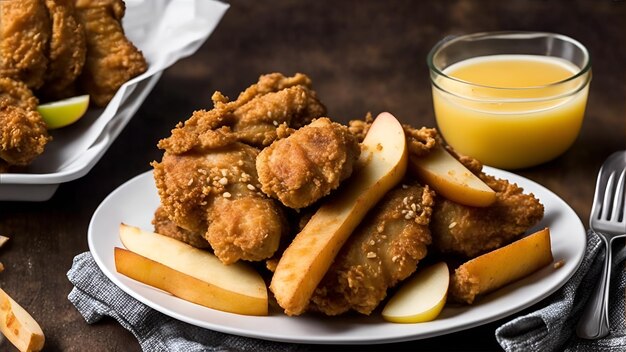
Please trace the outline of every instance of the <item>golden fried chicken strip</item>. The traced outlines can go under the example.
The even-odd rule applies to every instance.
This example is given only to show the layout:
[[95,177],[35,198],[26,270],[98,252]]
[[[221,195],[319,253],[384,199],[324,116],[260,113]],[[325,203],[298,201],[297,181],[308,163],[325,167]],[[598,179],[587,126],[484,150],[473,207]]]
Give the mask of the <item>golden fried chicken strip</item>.
[[517,239],[542,219],[544,212],[544,207],[533,194],[525,194],[523,189],[505,180],[499,179],[481,172],[479,176],[484,182],[496,192],[496,200],[494,204],[485,208],[477,208],[461,205],[438,196],[432,217],[431,226],[434,247],[440,252],[470,258],[508,244]]
[[171,136],[160,141],[158,147],[172,153],[182,153],[190,151],[201,152],[215,148],[216,141],[222,144],[232,143],[233,139],[258,147],[264,147],[272,143],[278,137],[278,129],[285,124],[289,127],[298,128],[307,124],[315,118],[325,116],[325,108],[317,99],[315,92],[311,88],[311,81],[306,75],[297,74],[292,77],[286,77],[278,73],[274,73],[261,76],[256,84],[252,85],[239,95],[237,99],[231,102],[219,92],[215,92],[213,96],[214,108],[209,111],[197,111],[184,124],[180,122],[172,132]]
[[30,89],[38,89],[43,84],[48,62],[47,57],[51,28],[47,10],[42,0],[13,0],[11,1],[0,1],[0,76],[12,78],[25,83]]
[[235,192],[235,195],[227,198],[223,196],[216,198],[213,204],[208,210],[207,221],[209,225],[205,237],[209,242],[217,257],[226,264],[233,263],[241,259],[251,261],[259,261],[271,257],[279,247],[281,236],[285,232],[286,222],[282,210],[273,200],[259,196],[251,196]]
[[24,166],[29,164],[44,151],[44,147],[50,139],[48,135],[46,125],[41,116],[37,111],[24,109],[11,103],[10,99],[4,98],[0,98],[0,158],[10,165]]
[[86,53],[86,48],[85,33],[82,26],[78,21],[75,14],[74,0],[45,0],[45,4],[48,10],[52,24],[52,31],[50,40],[49,57],[50,62],[45,75],[45,82],[42,88],[42,94],[49,100],[57,100],[73,96],[77,94],[74,86],[75,79],[80,75],[85,61]]
[[79,21],[84,28],[87,48],[87,55],[82,74],[79,78],[84,89],[90,95],[90,99],[98,106],[104,106],[109,102],[120,87],[130,79],[146,71],[147,65],[142,53],[125,37],[121,22],[125,12],[125,3],[121,0],[76,0],[76,14]]
[[334,122],[327,118],[319,118],[310,124],[298,130],[286,138],[278,140],[261,152],[256,160],[256,166],[263,192],[270,196],[279,200],[286,206],[297,209],[307,207],[328,194],[339,186],[341,182],[352,174],[354,164],[360,155],[360,148],[356,138],[348,132],[347,127]]
[[285,228],[285,220],[281,208],[277,203],[260,192],[255,165],[258,150],[242,143],[236,142],[204,153],[187,153],[179,155],[166,152],[161,162],[153,162],[154,174],[162,205],[169,218],[179,226],[189,231],[203,234],[220,260],[227,264],[240,260],[259,260],[271,257],[276,250],[281,236]]
[[329,315],[341,314],[351,309],[368,316],[386,296],[388,288],[392,287],[412,274],[416,269],[419,261],[427,255],[427,247],[431,242],[431,234],[428,226],[433,206],[434,194],[427,186],[423,187],[416,183],[400,186],[389,192],[370,212],[366,219],[355,231],[344,245],[328,271],[316,289],[310,303],[309,309]]
[[158,207],[154,215],[152,222],[156,233],[174,238],[197,248],[210,248],[208,241],[204,238],[202,234],[186,230],[178,226],[172,221],[169,218],[163,207]]

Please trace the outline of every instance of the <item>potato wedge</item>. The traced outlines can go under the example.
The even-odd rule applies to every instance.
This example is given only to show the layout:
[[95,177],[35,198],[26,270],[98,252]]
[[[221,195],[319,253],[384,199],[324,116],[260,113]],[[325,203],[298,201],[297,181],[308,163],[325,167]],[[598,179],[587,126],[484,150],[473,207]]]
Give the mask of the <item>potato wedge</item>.
[[494,203],[496,199],[496,193],[486,184],[481,179],[475,175],[442,147],[437,147],[431,153],[421,159],[412,155],[409,159],[409,167],[410,171],[444,197],[457,203],[469,206],[481,207],[485,207]]
[[477,296],[490,292],[529,275],[552,262],[552,257],[549,228],[545,228],[510,244],[472,259],[466,262],[456,269],[451,279],[450,296],[457,301],[464,302],[471,305]]
[[4,290],[0,289],[0,330],[9,341],[20,351],[24,352],[39,351],[43,348],[45,341],[44,333],[39,325],[28,312],[12,299]]
[[345,185],[317,211],[301,232],[296,237],[284,253],[277,266],[270,287],[280,305],[288,315],[297,315],[304,312],[315,288],[325,274],[338,251],[371,207],[375,205],[382,196],[402,179],[406,171],[407,161],[406,143],[402,127],[393,115],[382,112],[374,121],[362,144],[362,152],[356,166],[353,176],[345,181]]
[[[157,287],[165,285],[162,289],[185,299],[191,295],[190,291],[196,290],[211,294],[214,300],[207,303],[212,305],[211,308],[249,315],[266,315],[268,311],[268,294],[266,284],[258,272],[243,263],[225,265],[215,256],[209,252],[191,246],[175,239],[127,225],[120,224],[120,238],[125,247],[135,253],[159,263],[172,270],[167,270],[154,264],[148,264],[138,259],[128,259],[124,258],[122,264],[132,262],[144,266],[142,270],[129,268],[138,281],[148,280]],[[183,287],[178,288],[171,288],[171,283],[163,283],[158,280],[179,282]],[[163,278],[152,277],[158,273],[163,273]],[[173,293],[170,289],[178,290]],[[197,279],[192,281],[189,277]]]

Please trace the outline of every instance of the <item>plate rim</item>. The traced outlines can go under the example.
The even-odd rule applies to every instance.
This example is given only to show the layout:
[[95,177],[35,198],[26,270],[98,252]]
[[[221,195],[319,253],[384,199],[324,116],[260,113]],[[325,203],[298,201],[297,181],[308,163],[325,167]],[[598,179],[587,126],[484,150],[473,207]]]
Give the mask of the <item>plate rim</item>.
[[[329,335],[309,337],[249,330],[221,325],[217,322],[200,321],[196,319],[172,310],[146,297],[123,281],[131,280],[122,276],[107,266],[94,243],[96,230],[94,223],[107,204],[121,192],[146,178],[152,179],[152,170],[146,171],[130,179],[118,187],[105,198],[96,209],[89,224],[88,233],[88,244],[95,261],[104,274],[117,286],[125,292],[142,303],[160,312],[173,318],[199,327],[230,334],[266,340],[292,343],[329,344],[379,344],[423,339],[448,334],[486,324],[514,314],[539,302],[558,290],[574,275],[582,261],[586,250],[587,240],[586,232],[581,220],[571,207],[561,198],[553,192],[536,182],[519,175],[506,171],[485,166],[484,171],[499,178],[505,178],[515,183],[522,181],[533,188],[546,193],[559,205],[558,209],[564,210],[567,214],[566,221],[573,222],[569,226],[576,229],[576,234],[581,237],[583,244],[581,248],[574,248],[578,251],[573,254],[574,264],[569,266],[569,271],[557,282],[534,297],[521,304],[505,308],[493,314],[445,329],[441,329],[422,333],[388,335],[383,337],[371,336],[355,336]],[[226,317],[229,315],[250,320],[269,319],[276,319],[276,316],[254,317],[210,310]],[[385,324],[394,324],[391,326],[411,325],[415,324],[396,324],[381,321]],[[160,292],[177,300],[193,305],[193,304],[173,297],[166,293]],[[533,190],[526,190],[527,185],[522,185],[526,193],[533,193]],[[135,281],[134,285],[143,285]],[[514,283],[508,286],[519,286]],[[201,309],[210,309],[203,307],[197,306]],[[527,280],[522,278],[519,282]],[[285,317],[280,314],[278,318]],[[287,319],[299,319],[291,317]],[[508,293],[503,296],[507,298]]]

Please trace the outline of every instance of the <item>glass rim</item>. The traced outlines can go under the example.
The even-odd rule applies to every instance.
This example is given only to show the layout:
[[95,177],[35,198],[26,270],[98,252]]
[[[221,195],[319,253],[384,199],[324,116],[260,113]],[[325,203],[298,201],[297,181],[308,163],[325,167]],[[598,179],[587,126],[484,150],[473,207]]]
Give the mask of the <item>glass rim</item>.
[[[548,32],[522,31],[495,31],[493,32],[481,32],[456,36],[447,36],[435,44],[427,56],[427,64],[431,73],[431,80],[434,84],[432,73],[445,78],[462,84],[491,89],[511,91],[525,91],[550,88],[564,84],[575,80],[588,73],[591,69],[591,59],[588,51],[586,47],[578,41],[570,37],[561,34]],[[474,83],[453,77],[446,74],[435,65],[433,59],[438,52],[455,43],[460,41],[469,39],[474,40],[488,37],[495,38],[510,38],[514,39],[540,37],[552,37],[572,44],[582,51],[584,59],[584,65],[577,72],[562,80],[539,86],[523,87],[501,87]],[[582,87],[586,86],[590,79],[588,76]],[[454,93],[443,90],[451,94],[455,94]],[[579,92],[580,88],[575,90]]]

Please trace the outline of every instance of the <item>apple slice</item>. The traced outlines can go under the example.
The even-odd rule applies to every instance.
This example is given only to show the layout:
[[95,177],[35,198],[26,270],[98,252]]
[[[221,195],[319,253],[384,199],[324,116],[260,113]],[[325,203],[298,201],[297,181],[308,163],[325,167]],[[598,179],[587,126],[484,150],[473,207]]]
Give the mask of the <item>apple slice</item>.
[[424,157],[419,157],[411,156],[409,159],[409,168],[413,173],[445,198],[463,205],[479,207],[485,207],[494,203],[496,199],[496,193],[479,178],[475,175],[442,147],[437,147]]
[[89,105],[89,95],[83,95],[48,103],[39,105],[37,109],[49,129],[55,129],[69,125],[75,122],[85,114]]
[[414,276],[408,279],[393,296],[385,306],[382,312],[383,318],[388,321],[398,323],[416,323],[434,320],[440,313],[446,302],[448,287],[449,287],[450,275],[446,262],[440,262],[419,271]]
[[362,151],[355,167],[355,172],[331,198],[323,204],[289,246],[280,259],[270,285],[277,301],[287,315],[297,315],[304,312],[315,289],[333,261],[338,251],[371,207],[375,205],[386,192],[392,188],[404,177],[407,164],[407,152],[404,132],[401,125],[394,116],[388,113],[381,113],[375,120],[361,145]]
[[12,299],[4,290],[0,289],[0,330],[4,335],[18,350],[23,352],[39,351],[43,348],[45,341],[44,333],[39,325],[28,312]]
[[267,301],[243,294],[227,290],[213,284],[203,281],[145,257],[125,249],[115,247],[114,251],[116,268],[117,272],[148,285],[165,291],[182,299],[210,308],[233,313],[248,315],[267,315]]
[[[142,264],[146,271],[135,274],[139,281],[144,282],[143,277],[147,281],[161,285],[169,285],[162,289],[184,298],[181,293],[187,297],[191,295],[188,291],[212,292],[212,298],[206,302],[212,308],[241,314],[254,315],[266,315],[268,311],[268,301],[267,288],[263,279],[258,272],[243,263],[225,265],[215,256],[209,252],[191,246],[175,239],[127,225],[120,224],[120,238],[125,247],[135,253],[168,267],[171,271],[166,270],[154,264]],[[170,292],[171,284],[158,282],[161,279],[153,277],[156,273],[152,273],[146,269],[154,270],[158,273],[168,273],[162,279],[176,281],[186,286],[179,288],[177,292]],[[123,259],[122,263],[135,262],[140,262],[140,259]],[[198,280],[191,280],[181,275],[189,276]]]
[[472,259],[466,262],[456,269],[451,279],[450,295],[454,300],[471,304],[477,296],[490,292],[529,275],[552,262],[553,258],[551,250],[550,232],[547,227],[510,244]]

